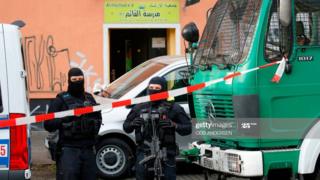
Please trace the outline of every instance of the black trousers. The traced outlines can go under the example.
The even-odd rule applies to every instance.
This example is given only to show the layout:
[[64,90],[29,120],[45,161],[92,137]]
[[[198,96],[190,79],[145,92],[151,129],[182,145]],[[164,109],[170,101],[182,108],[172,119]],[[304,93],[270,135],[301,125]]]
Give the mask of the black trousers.
[[[135,166],[136,170],[136,180],[151,180],[155,178],[154,175],[154,173],[147,170],[147,169],[155,167],[153,165],[154,161],[152,161],[143,165],[139,163],[144,157],[144,152],[143,150],[139,150],[135,153],[137,157]],[[162,163],[164,177],[160,178],[163,180],[176,180],[176,166],[175,155],[168,155],[167,157],[167,161]]]
[[60,156],[57,160],[57,175],[56,179],[59,180],[95,180],[97,179],[96,174],[96,169],[95,154],[93,148],[80,148],[62,147]]

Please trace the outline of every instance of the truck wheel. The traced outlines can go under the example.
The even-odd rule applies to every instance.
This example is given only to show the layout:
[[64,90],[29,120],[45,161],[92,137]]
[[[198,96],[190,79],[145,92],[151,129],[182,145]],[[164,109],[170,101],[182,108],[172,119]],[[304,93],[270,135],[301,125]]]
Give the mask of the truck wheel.
[[99,176],[105,178],[117,178],[125,176],[131,169],[134,160],[132,148],[124,141],[120,139],[116,138],[107,138],[109,139],[105,139],[98,143],[97,147],[96,160],[97,167]]
[[312,180],[320,180],[320,167],[316,167],[319,169],[317,169],[315,174],[314,175],[314,179]]
[[303,180],[320,180],[320,172],[319,159],[318,161],[315,168],[314,172],[311,174],[309,174],[303,175]]

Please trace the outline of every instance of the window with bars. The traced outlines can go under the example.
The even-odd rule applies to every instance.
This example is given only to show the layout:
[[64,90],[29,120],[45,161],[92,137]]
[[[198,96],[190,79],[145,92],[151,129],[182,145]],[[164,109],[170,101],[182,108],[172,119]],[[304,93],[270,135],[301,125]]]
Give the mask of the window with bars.
[[199,45],[195,59],[195,65],[230,64],[236,64],[241,62],[247,55],[251,46],[253,34],[259,14],[261,5],[261,0],[219,0],[211,12],[201,39]]
[[291,49],[292,45],[292,27],[290,24],[288,27],[284,27],[280,24],[278,8],[279,8],[279,0],[273,0],[268,22],[268,28],[265,41],[265,58],[272,61],[275,60],[279,60],[284,56],[289,56],[290,54]]
[[280,49],[280,28],[279,16],[277,10],[276,4],[275,2],[273,6],[272,6],[270,15],[269,20],[269,28],[267,33],[265,49],[265,55],[267,59],[274,59],[280,56],[281,56]]
[[320,44],[320,1],[316,0],[297,0],[295,3],[296,28],[296,38],[297,44],[303,46],[314,45],[319,46]]

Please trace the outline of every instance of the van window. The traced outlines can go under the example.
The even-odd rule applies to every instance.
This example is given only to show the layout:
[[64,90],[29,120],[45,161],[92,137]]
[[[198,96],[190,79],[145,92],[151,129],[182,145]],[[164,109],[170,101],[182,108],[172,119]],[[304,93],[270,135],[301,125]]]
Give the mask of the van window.
[[158,71],[159,71],[164,68],[168,65],[160,62],[154,61],[146,61],[125,74],[109,85],[106,90],[110,95],[109,98],[116,99],[120,98],[131,90],[144,80],[151,76]]
[[[183,68],[179,68],[172,71],[163,76],[166,80],[167,82],[167,86],[168,90],[171,90],[180,88],[188,86],[188,68],[186,67],[181,67]],[[175,97],[175,102],[180,103],[186,103],[187,101],[187,95],[183,95],[181,96]],[[136,96],[139,97],[146,96],[147,94],[147,88],[145,89]]]
[[[165,80],[166,78],[168,90],[171,90],[180,88],[188,86],[188,71],[187,67],[183,67],[172,71],[164,76]],[[175,101],[178,102],[187,102],[187,95],[183,95],[181,96],[175,97]]]
[[0,83],[0,113],[4,112],[3,111],[3,107],[2,98],[1,85]]

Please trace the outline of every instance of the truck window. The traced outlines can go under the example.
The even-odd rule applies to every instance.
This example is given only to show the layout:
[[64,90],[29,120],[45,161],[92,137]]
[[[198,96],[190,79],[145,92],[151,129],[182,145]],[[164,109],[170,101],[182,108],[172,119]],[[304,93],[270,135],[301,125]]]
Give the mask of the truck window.
[[297,44],[302,46],[311,45],[320,45],[319,31],[320,25],[320,18],[319,20],[320,12],[320,2],[318,1],[304,0],[297,0],[295,3],[296,26],[296,38]]
[[3,107],[2,96],[1,87],[1,83],[0,85],[0,113],[4,112],[3,111]]
[[259,14],[261,5],[261,0],[219,0],[211,12],[201,39],[199,42],[199,46],[195,58],[195,64],[201,66],[214,65],[212,64],[218,65],[237,64],[242,62],[246,58],[251,45],[251,43]]
[[273,0],[272,6],[270,12],[268,24],[268,28],[266,37],[265,42],[266,40],[265,47],[265,58],[272,61],[274,60],[278,60],[282,59],[283,55],[289,56],[290,54],[292,43],[292,29],[290,25],[288,28],[286,28],[280,25],[278,10],[279,5],[279,1],[277,0]]
[[265,51],[265,55],[267,59],[270,59],[281,58],[280,47],[280,40],[279,35],[280,31],[279,26],[280,28],[279,17],[277,11],[277,3],[274,2],[271,8],[271,10],[269,20],[269,26],[266,39]]

